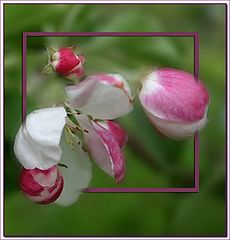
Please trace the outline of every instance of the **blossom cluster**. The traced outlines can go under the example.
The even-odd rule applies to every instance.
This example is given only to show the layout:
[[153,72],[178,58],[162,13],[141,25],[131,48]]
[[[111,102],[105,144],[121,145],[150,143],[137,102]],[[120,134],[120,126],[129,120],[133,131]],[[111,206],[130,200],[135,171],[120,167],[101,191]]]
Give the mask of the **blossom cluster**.
[[[76,83],[65,87],[66,100],[62,105],[35,110],[26,117],[15,138],[14,149],[15,154],[22,167],[20,178],[20,187],[25,196],[34,202],[42,204],[48,204],[55,201],[58,205],[67,206],[73,204],[78,198],[83,189],[87,188],[92,177],[91,158],[107,174],[115,179],[115,183],[121,183],[125,175],[126,166],[124,156],[122,151],[128,139],[127,132],[114,120],[129,113],[133,110],[133,95],[126,79],[121,74],[101,73],[85,77],[84,64],[85,60],[84,56],[76,53],[73,47],[55,50],[49,46],[48,51],[48,64],[43,72],[53,71],[65,78],[75,77],[80,80]],[[170,68],[164,68],[155,70],[147,74],[141,82],[142,86],[139,92],[140,102],[149,119],[157,130],[164,135],[173,139],[181,139],[193,136],[195,132],[202,129],[207,121],[207,113],[209,101],[209,96],[207,90],[199,79],[195,79],[193,75],[184,71]]]

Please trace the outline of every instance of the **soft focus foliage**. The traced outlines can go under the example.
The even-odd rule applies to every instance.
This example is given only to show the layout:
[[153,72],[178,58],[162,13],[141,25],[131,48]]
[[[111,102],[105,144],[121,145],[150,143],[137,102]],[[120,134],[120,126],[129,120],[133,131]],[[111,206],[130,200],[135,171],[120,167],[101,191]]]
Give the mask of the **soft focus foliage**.
[[[188,234],[199,235],[224,234],[225,211],[224,206],[225,122],[225,61],[224,22],[225,12],[224,5],[149,5],[144,6],[112,5],[15,5],[5,5],[5,195],[5,235],[145,235]],[[24,198],[18,188],[19,166],[13,154],[13,142],[17,131],[21,123],[21,84],[22,80],[21,35],[22,31],[130,31],[197,31],[200,35],[200,78],[208,88],[211,98],[208,117],[209,122],[201,134],[200,149],[200,193],[127,194],[104,194],[84,193],[77,203],[65,209],[55,205],[45,206],[38,206]],[[173,67],[193,72],[193,39],[188,37],[180,38],[159,37],[155,38],[145,37],[63,37],[53,38],[29,37],[27,45],[27,113],[42,107],[47,107],[65,98],[64,83],[56,74],[42,75],[41,71],[47,62],[45,43],[63,47],[77,44],[86,58],[85,69],[88,74],[94,74],[100,72],[117,72],[125,76],[135,90],[138,86],[135,81],[148,71],[158,67]],[[125,152],[127,164],[127,173],[123,183],[119,187],[191,187],[193,183],[193,140],[173,141],[159,135],[148,121],[136,98],[134,111],[119,120],[130,136]],[[91,187],[117,187],[109,177],[94,164]]]

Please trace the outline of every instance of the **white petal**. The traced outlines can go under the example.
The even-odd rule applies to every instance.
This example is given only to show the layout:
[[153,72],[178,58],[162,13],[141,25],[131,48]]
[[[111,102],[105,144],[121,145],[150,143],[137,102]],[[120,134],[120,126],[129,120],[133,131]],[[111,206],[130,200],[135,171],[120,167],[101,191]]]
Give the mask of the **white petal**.
[[17,158],[24,168],[29,169],[38,168],[42,170],[47,169],[58,163],[61,157],[61,149],[59,145],[62,133],[65,124],[66,110],[62,107],[55,108],[50,108],[40,109],[33,112],[28,115],[25,121],[19,130],[16,136],[14,146],[14,151]]
[[186,138],[193,136],[195,132],[202,129],[206,124],[208,120],[207,119],[207,111],[202,119],[196,122],[192,123],[172,122],[174,121],[165,120],[154,116],[148,112],[146,111],[148,117],[155,127],[163,134],[168,137],[172,139],[178,140]]
[[73,204],[78,198],[81,193],[81,190],[88,187],[92,175],[91,164],[88,154],[82,150],[81,146],[77,144],[74,145],[74,149],[72,150],[67,142],[65,137],[63,137],[61,143],[62,150],[63,152],[61,162],[67,165],[69,168],[61,167],[59,168],[64,178],[64,187],[62,192],[60,196],[57,200],[56,203],[62,206],[67,206]]
[[79,85],[66,87],[66,91],[67,95],[70,100],[70,103],[73,107],[78,109],[98,119],[114,119],[129,113],[133,108],[131,101],[126,91],[123,89],[98,80],[98,79],[93,77],[89,77],[89,78],[83,81]]

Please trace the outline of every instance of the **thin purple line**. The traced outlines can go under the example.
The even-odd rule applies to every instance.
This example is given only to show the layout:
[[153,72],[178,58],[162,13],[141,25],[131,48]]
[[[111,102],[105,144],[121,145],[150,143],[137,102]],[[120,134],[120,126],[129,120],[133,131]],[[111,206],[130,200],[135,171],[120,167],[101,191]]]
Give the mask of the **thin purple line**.
[[122,193],[126,192],[133,193],[141,192],[146,193],[161,193],[178,192],[189,192],[187,193],[195,192],[199,192],[199,189],[197,188],[86,188],[88,189],[84,189],[83,192],[94,193],[103,193],[108,192],[108,193],[112,192],[117,193]]
[[[194,155],[195,160],[194,165],[194,176],[195,188],[199,189],[199,132],[196,132],[194,136]],[[194,38],[194,75],[198,82],[199,76],[199,34],[200,33],[196,32]]]
[[196,132],[194,138],[194,151],[195,157],[194,155],[195,160],[194,165],[194,173],[195,171],[194,176],[195,188],[199,189],[199,145],[200,141],[199,140],[199,134],[200,133]]
[[[54,3],[48,3],[44,2],[40,3],[32,3],[31,0],[24,0],[24,1],[29,3],[26,5],[36,5],[40,4],[49,5],[60,4],[71,5],[75,4],[82,5],[123,5],[205,5],[222,5],[226,3],[218,3],[217,0],[201,0],[208,3],[196,2],[198,3],[194,3],[188,2],[190,3],[185,3],[184,0],[177,0],[178,2],[179,3],[176,2],[164,3],[163,0],[161,1],[163,2],[156,2],[158,3],[151,2],[149,2],[153,0],[144,0],[148,2],[146,3],[141,3],[140,0],[126,0],[127,2],[131,2],[129,3],[123,3],[117,2],[121,0],[113,0],[113,2],[107,3],[97,3],[98,0],[90,0],[96,2],[94,3],[82,2],[80,3],[75,0],[67,0],[71,2],[72,3],[65,3],[61,0],[48,0]],[[25,4],[23,3],[12,3],[8,2],[3,4],[14,4],[18,5]],[[13,0],[16,1],[22,1],[20,0]],[[173,0],[167,0],[170,1],[175,1]],[[100,0],[103,1],[107,1],[105,0]],[[134,2],[133,4],[131,3]]]
[[65,36],[69,37],[78,36],[97,36],[101,37],[106,36],[117,36],[126,37],[124,36],[137,37],[149,37],[147,36],[153,37],[151,36],[160,37],[172,37],[176,36],[181,37],[195,37],[197,33],[198,32],[25,32],[26,36],[45,36],[56,37],[60,36],[61,37]]
[[195,58],[194,65],[194,74],[196,79],[198,80],[199,78],[199,34],[200,33],[196,32],[194,34],[194,58]]
[[229,134],[228,123],[229,119],[228,118],[228,93],[229,86],[228,77],[228,68],[229,64],[228,59],[228,55],[230,55],[229,49],[228,46],[228,39],[227,35],[229,28],[227,19],[229,19],[227,6],[226,4],[225,11],[225,50],[226,48],[225,55],[225,74],[226,72],[225,81],[225,125],[226,129],[225,136],[225,143],[226,141],[225,148],[225,177],[224,175],[225,183],[225,210],[226,208],[225,215],[225,233],[226,235],[229,234],[229,225],[228,216],[229,212],[228,201],[230,200],[228,197],[228,192],[229,188],[227,179],[229,166],[228,165],[228,145],[229,147],[228,134]]
[[22,63],[22,91],[23,89],[22,94],[22,117],[23,121],[25,120],[26,116],[26,91],[27,93],[26,86],[26,55],[27,41],[27,37],[26,32],[23,32],[22,37],[22,52],[23,56]]

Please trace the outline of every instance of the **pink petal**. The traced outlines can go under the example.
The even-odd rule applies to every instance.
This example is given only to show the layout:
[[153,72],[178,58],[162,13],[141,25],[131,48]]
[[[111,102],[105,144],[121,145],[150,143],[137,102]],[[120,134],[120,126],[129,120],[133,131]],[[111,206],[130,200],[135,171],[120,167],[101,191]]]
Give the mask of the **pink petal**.
[[120,80],[122,79],[117,78],[112,75],[108,74],[106,74],[100,73],[102,74],[98,74],[91,76],[98,79],[100,79],[100,81],[104,82],[111,85],[115,86],[119,88],[123,88],[124,86],[123,81]]
[[194,122],[202,119],[206,111],[209,100],[209,96],[207,90],[204,86],[201,81],[197,81],[192,74],[180,70],[167,68],[157,70],[150,74],[148,76],[143,82],[142,87],[140,94],[140,100],[143,106],[151,113],[159,118],[167,120],[185,122]]
[[101,81],[110,85],[112,85],[118,88],[121,88],[126,94],[130,100],[131,101],[133,97],[132,96],[130,88],[127,82],[123,76],[119,74],[110,74],[101,73],[90,76],[90,77],[95,78]]
[[122,180],[125,174],[125,161],[119,145],[114,137],[112,133],[111,133],[107,130],[98,124],[94,122],[92,122],[94,128],[101,138],[107,150],[109,155],[112,162],[112,171],[115,179],[117,183],[120,183]]
[[84,138],[84,142],[86,145],[87,149],[91,155],[91,156],[102,170],[106,172],[110,176],[114,177],[117,183],[121,182],[125,174],[125,161],[119,145],[113,135],[107,130],[98,124],[89,120],[88,116],[82,114],[75,117],[83,130]]
[[106,129],[111,133],[118,143],[121,149],[126,144],[128,140],[128,136],[124,129],[117,123],[113,121],[107,120],[103,121],[97,121],[98,124]]

